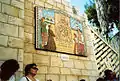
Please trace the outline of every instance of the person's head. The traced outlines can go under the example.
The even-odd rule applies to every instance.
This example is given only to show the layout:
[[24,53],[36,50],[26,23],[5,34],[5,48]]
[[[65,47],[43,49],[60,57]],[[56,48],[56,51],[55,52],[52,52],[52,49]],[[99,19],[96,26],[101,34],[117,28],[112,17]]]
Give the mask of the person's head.
[[34,63],[30,64],[27,64],[25,67],[25,76],[27,76],[29,74],[34,75],[34,77],[37,73],[38,69],[36,64]]
[[41,20],[43,23],[45,19],[45,17],[42,17]]
[[105,76],[108,80],[109,79],[113,77],[113,73],[112,70],[107,69],[107,70],[104,71]]
[[0,69],[1,68],[0,78],[3,80],[7,80],[19,69],[19,65],[17,61],[13,59],[10,59],[6,61],[1,65]]
[[85,81],[85,79],[81,79],[80,81]]
[[101,78],[99,78],[95,81],[106,81],[104,79],[100,77]]

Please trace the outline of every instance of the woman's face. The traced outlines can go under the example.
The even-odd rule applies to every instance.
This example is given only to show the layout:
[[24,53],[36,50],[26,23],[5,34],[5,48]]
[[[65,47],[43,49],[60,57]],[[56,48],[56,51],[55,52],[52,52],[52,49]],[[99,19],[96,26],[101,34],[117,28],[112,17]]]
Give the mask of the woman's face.
[[37,66],[33,66],[30,70],[30,73],[35,76],[36,75],[38,70]]

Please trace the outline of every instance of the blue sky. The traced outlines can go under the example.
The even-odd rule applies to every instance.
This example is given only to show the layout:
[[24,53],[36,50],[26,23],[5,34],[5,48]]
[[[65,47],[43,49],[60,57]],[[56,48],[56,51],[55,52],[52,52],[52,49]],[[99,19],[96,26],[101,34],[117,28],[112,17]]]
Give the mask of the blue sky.
[[80,9],[80,13],[83,14],[85,9],[84,6],[86,3],[89,3],[89,0],[65,0],[69,2],[74,6],[78,7]]

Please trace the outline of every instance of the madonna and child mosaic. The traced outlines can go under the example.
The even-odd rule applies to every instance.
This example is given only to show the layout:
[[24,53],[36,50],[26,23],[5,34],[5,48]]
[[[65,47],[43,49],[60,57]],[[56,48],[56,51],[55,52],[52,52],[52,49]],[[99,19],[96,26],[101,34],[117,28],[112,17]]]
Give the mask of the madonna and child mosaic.
[[72,54],[79,55],[84,55],[84,41],[82,28],[82,24],[76,19],[64,13],[61,13],[61,11],[59,11],[51,9],[46,9],[41,7],[37,7],[35,8],[36,16],[36,37],[35,35],[36,39],[35,42],[36,46],[35,44],[36,49],[38,49],[50,51],[60,52]]

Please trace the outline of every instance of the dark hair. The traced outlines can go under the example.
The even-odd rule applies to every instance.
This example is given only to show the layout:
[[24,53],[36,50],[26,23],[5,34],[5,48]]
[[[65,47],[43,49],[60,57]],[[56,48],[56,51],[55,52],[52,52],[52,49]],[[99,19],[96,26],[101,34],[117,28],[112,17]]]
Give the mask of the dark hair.
[[96,81],[105,81],[103,78],[99,77]]
[[19,69],[19,65],[17,61],[13,59],[10,59],[6,61],[1,65],[0,69],[1,67],[1,71],[0,76],[1,80],[9,80],[10,77]]
[[81,79],[80,81],[85,81],[85,79]]
[[30,70],[33,66],[38,66],[34,63],[30,64],[27,64],[25,67],[25,76],[27,76]]
[[110,75],[110,71],[111,72],[113,71],[108,69],[104,71],[104,73],[106,77]]

